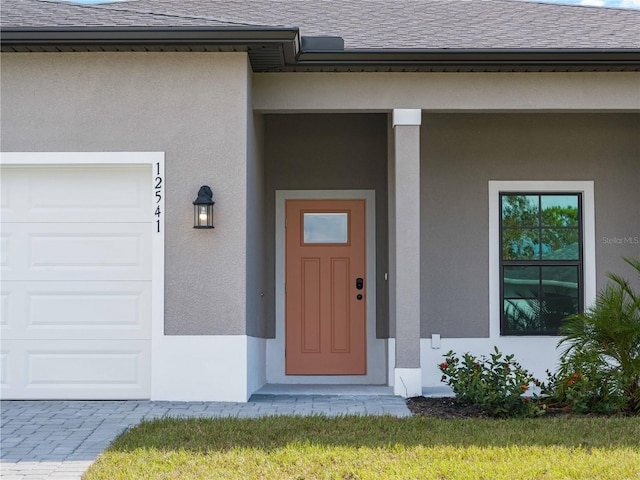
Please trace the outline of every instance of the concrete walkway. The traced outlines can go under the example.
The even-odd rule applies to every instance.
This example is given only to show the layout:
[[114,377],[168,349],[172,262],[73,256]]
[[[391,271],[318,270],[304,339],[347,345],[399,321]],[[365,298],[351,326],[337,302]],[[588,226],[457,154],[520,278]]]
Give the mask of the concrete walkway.
[[389,395],[319,395],[255,394],[248,403],[202,402],[101,401],[0,401],[1,424],[0,431],[0,479],[5,480],[78,480],[96,458],[121,432],[145,419],[168,417],[255,417],[269,415],[389,415],[403,417],[411,415],[402,398]]

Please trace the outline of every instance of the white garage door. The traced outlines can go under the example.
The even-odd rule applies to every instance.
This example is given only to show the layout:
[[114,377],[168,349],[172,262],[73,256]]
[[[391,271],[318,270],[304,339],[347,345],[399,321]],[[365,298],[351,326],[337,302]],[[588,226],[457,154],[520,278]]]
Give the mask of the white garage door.
[[72,165],[68,166],[2,166],[1,214],[2,280],[0,376],[2,399],[109,399],[150,398],[151,294],[151,242],[152,228],[150,210],[152,191],[151,166],[95,166]]

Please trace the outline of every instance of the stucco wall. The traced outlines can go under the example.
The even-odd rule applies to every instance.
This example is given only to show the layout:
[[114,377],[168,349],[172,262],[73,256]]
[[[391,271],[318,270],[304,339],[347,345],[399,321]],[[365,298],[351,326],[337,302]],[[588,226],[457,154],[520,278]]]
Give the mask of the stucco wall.
[[395,242],[397,250],[395,260],[396,266],[392,274],[395,279],[395,313],[396,317],[395,328],[396,368],[420,368],[420,300],[422,294],[420,257],[423,251],[419,225],[422,219],[420,200],[421,179],[420,174],[420,144],[421,130],[419,125],[398,123],[394,127],[394,181],[396,185],[394,195],[395,208],[393,213],[396,226]]
[[339,114],[333,115],[319,114],[297,115],[265,115],[264,149],[265,169],[265,209],[266,271],[267,276],[265,301],[268,314],[266,321],[269,337],[275,334],[275,293],[274,289],[275,269],[274,221],[275,217],[275,190],[346,189],[372,189],[376,191],[377,293],[377,336],[387,337],[388,329],[387,285],[384,276],[387,271],[387,115],[375,114]]
[[[166,153],[166,333],[171,334],[242,334],[274,336],[274,190],[279,189],[376,189],[378,336],[388,335],[387,306],[387,174],[388,130],[386,114],[270,114],[264,116],[264,166],[261,152],[262,116],[250,114],[249,104],[261,111],[370,109],[385,110],[400,106],[440,109],[639,109],[638,74],[314,74],[250,75],[245,53],[76,53],[42,54],[2,54],[1,101],[1,135],[3,151],[162,151]],[[462,113],[425,113],[421,130],[422,175],[421,335],[468,336],[482,337],[488,335],[488,211],[487,186],[489,180],[595,180],[598,286],[603,285],[605,271],[625,271],[621,256],[640,256],[640,245],[615,240],[640,236],[640,114]],[[191,204],[200,185],[209,184],[214,189],[216,230],[209,232],[192,230]],[[248,95],[253,77],[253,99]]]
[[640,107],[640,74],[636,72],[525,73],[490,73],[271,73],[255,75],[253,105],[255,110],[267,112],[306,111],[388,111],[398,108],[419,108],[432,111],[475,110],[551,110],[555,111],[592,110],[639,111]]
[[247,294],[247,311],[246,318],[248,335],[265,338],[266,334],[266,328],[264,320],[266,314],[264,297],[265,285],[265,254],[264,231],[265,227],[264,210],[264,178],[263,147],[263,116],[249,111],[248,116],[248,134],[247,181],[247,254],[246,264]]
[[617,243],[605,239],[640,237],[640,114],[433,114],[423,114],[421,149],[422,254],[421,259],[421,336],[425,338],[436,332],[448,337],[487,337],[489,330],[488,285],[488,180],[591,180],[595,181],[597,279],[599,288],[604,284],[606,271],[617,271],[631,275],[621,256],[640,256],[640,243]]
[[[244,334],[246,330],[246,277],[247,121],[248,62],[245,53],[77,53],[43,54],[2,54],[1,92],[2,96],[2,150],[7,151],[161,151],[166,153],[166,232],[165,329],[167,334]],[[213,189],[215,203],[215,231],[193,230],[192,202],[202,184],[209,184]]]
[[253,75],[250,68],[247,72],[248,91],[248,98],[246,103],[247,113],[247,193],[247,207],[246,216],[247,220],[246,241],[247,246],[246,255],[246,290],[247,294],[246,303],[246,333],[252,336],[264,338],[266,336],[264,290],[265,274],[264,267],[265,249],[264,238],[264,185],[263,136],[264,128],[263,116],[252,111],[251,102],[252,89],[251,84]]
[[[395,186],[395,133],[393,128],[392,115],[387,115],[387,174],[388,196],[388,224],[389,272],[396,272],[396,234],[395,211],[396,205],[395,201],[396,197]],[[388,303],[389,325],[389,337],[395,337],[396,327],[396,282],[395,275],[390,275],[388,281]]]

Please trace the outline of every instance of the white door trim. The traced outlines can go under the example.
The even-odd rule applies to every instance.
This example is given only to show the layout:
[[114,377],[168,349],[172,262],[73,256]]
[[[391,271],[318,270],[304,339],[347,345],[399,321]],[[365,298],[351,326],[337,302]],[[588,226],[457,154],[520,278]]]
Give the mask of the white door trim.
[[[275,250],[276,304],[276,338],[267,340],[267,354],[266,369],[267,383],[274,384],[387,384],[386,351],[386,340],[376,338],[376,261],[375,190],[277,190],[276,195],[275,223],[276,233]],[[317,375],[303,376],[285,375],[285,317],[284,274],[285,250],[284,210],[286,199],[366,199],[366,228],[367,242],[366,253],[367,277],[371,280],[366,283],[367,313],[367,375],[318,376]]]

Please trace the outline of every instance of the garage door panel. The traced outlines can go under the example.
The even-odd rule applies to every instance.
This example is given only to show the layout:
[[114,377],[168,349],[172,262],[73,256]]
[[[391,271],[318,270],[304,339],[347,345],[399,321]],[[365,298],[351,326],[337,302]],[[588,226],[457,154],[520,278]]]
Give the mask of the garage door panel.
[[151,328],[151,281],[142,282],[4,282],[3,287],[4,312],[2,330],[3,339],[90,339],[94,338],[109,339],[149,339]]
[[[110,166],[111,153],[100,154],[97,164],[77,164],[83,154],[73,153],[72,164],[42,164],[39,160],[49,161],[46,154],[34,153],[22,155],[31,164],[1,165],[0,234],[0,272],[3,278],[0,293],[0,397],[8,399],[142,399],[150,397],[152,273],[152,245],[154,240],[156,197],[152,164],[121,165],[116,153]],[[65,154],[53,154],[61,162]]]
[[5,222],[134,222],[149,221],[151,217],[152,195],[152,179],[146,166],[54,166],[37,168],[23,167],[3,167],[2,184],[2,215]]
[[21,196],[20,191],[26,189],[26,179],[23,174],[18,174],[17,169],[23,170],[23,168],[16,168],[8,166],[2,166],[0,180],[0,211],[3,221],[8,221],[13,218],[19,218],[18,210],[24,207],[24,200]]
[[150,340],[136,341],[68,340],[52,342],[44,340],[9,340],[3,343],[6,354],[0,370],[5,368],[7,377],[6,381],[2,386],[2,397],[6,399],[18,398],[29,399],[85,399],[148,398],[150,394],[150,381],[148,373],[150,369]]
[[9,308],[11,295],[11,291],[5,291],[5,287],[3,283],[3,289],[0,293],[0,328],[5,328],[9,326]]
[[10,237],[7,243],[6,267],[3,267],[3,278],[10,280],[75,280],[149,280],[151,275],[151,261],[149,253],[151,248],[151,229],[149,224],[132,223],[104,224],[31,224],[9,223],[2,225],[6,235]]
[[7,178],[9,168],[3,167],[2,171],[2,175],[0,178],[0,212],[3,216],[11,214],[10,209],[12,209],[11,198],[11,191],[13,187],[9,182]]
[[5,232],[6,226],[3,225],[3,232],[0,236],[0,270],[3,274],[10,272],[9,257],[9,253],[12,240],[12,235]]
[[138,367],[140,353],[131,351],[123,352],[116,352],[105,350],[96,352],[88,351],[71,352],[67,350],[63,353],[50,351],[30,351],[27,358],[30,385],[47,385],[54,386],[82,384],[101,385],[110,385],[114,384],[127,385],[134,385],[139,382]]
[[6,387],[7,383],[7,352],[6,354],[4,351],[0,352],[0,388],[2,388]]

